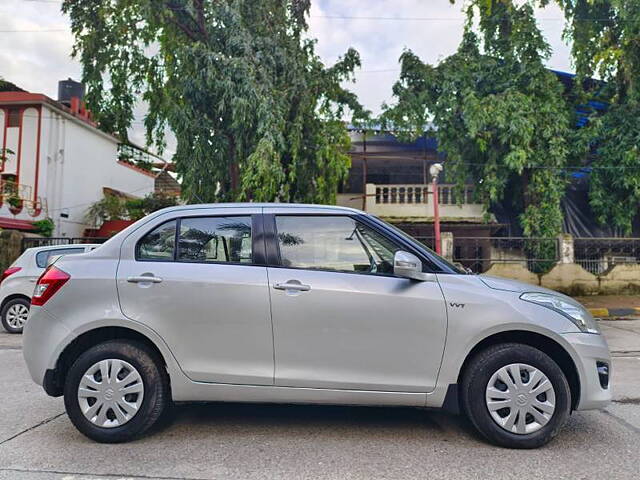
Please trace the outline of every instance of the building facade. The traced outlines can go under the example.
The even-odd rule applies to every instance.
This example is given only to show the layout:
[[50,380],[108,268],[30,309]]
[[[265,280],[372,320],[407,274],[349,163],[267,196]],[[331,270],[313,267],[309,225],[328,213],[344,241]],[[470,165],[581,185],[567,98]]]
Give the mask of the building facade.
[[103,198],[105,191],[116,191],[130,197],[142,197],[154,191],[155,174],[118,159],[119,139],[100,130],[94,122],[79,97],[71,97],[68,102],[56,101],[44,95],[25,92],[0,92],[0,185],[0,228],[11,228],[28,231],[33,229],[32,221],[51,218],[55,225],[54,237],[81,237],[88,226],[84,217],[91,204]]
[[[438,153],[435,139],[426,135],[413,142],[403,142],[391,134],[375,128],[366,130],[350,128],[351,146],[351,166],[348,179],[338,196],[338,204],[360,209],[383,218],[415,236],[427,239],[433,236],[434,209],[432,180],[428,172],[432,164],[444,162],[444,158]],[[456,199],[454,185],[444,183],[445,176],[441,174],[438,181],[439,211],[442,231],[447,231],[463,237],[489,237],[503,227],[492,214],[488,214],[482,205],[474,200],[473,185],[466,185],[461,199]]]

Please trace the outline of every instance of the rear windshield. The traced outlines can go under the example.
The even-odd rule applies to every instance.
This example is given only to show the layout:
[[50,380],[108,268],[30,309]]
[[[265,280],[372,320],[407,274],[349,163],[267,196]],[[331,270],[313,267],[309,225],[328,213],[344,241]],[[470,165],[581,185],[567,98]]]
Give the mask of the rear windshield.
[[84,247],[77,248],[64,248],[49,250],[41,251],[36,254],[36,263],[39,268],[46,268],[49,258],[53,256],[72,254],[84,253],[85,250]]

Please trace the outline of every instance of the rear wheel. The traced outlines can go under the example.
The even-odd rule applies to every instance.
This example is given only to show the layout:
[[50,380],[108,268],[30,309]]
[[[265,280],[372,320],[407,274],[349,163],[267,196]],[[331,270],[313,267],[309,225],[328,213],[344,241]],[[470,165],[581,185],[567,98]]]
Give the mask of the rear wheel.
[[571,396],[569,385],[560,367],[546,353],[527,345],[510,343],[493,346],[479,353],[471,362],[465,372],[462,383],[462,393],[463,409],[477,430],[491,442],[500,446],[514,448],[536,448],[549,442],[559,431],[567,419],[570,412]]
[[30,303],[29,300],[22,298],[16,298],[9,301],[4,305],[0,314],[2,324],[4,329],[10,333],[22,333],[27,320],[30,307]]
[[127,340],[113,340],[94,346],[82,354],[74,363],[68,373],[65,384],[64,395],[65,406],[69,417],[78,430],[88,437],[99,442],[108,443],[126,442],[142,434],[155,423],[162,413],[169,399],[168,377],[162,363],[156,353],[143,344]]

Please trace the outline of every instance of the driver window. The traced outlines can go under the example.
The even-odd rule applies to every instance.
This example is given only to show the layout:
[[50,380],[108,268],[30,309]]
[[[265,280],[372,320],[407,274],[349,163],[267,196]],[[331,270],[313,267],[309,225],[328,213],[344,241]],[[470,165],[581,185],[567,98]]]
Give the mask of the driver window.
[[276,216],[276,223],[282,264],[286,267],[312,269],[331,270],[345,272],[376,274],[393,274],[393,256],[400,248],[384,236],[351,218],[344,216]]

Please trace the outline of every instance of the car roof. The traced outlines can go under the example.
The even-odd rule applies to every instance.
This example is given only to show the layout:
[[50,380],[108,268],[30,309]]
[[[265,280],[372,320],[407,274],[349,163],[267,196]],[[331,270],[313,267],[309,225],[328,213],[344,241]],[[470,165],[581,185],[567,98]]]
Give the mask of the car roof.
[[229,203],[191,204],[174,206],[163,209],[162,212],[169,212],[196,209],[236,208],[288,208],[316,210],[321,209],[331,211],[364,214],[365,212],[353,208],[333,205],[293,203],[267,203],[239,202],[237,203]]

